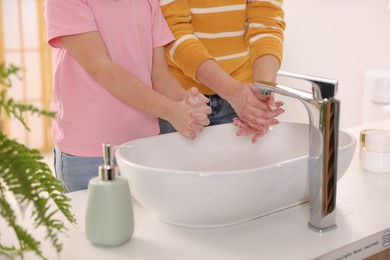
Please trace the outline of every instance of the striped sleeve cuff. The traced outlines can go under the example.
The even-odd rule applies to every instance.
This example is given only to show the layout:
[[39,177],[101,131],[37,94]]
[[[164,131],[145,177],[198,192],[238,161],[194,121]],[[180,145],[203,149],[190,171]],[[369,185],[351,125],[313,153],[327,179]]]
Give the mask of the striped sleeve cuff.
[[170,47],[168,51],[169,58],[180,68],[181,68],[185,75],[193,79],[194,81],[199,82],[196,78],[196,74],[197,70],[201,64],[205,61],[209,59],[214,59],[207,51],[205,47],[200,43],[195,35],[190,34],[183,36],[179,39],[174,42]]

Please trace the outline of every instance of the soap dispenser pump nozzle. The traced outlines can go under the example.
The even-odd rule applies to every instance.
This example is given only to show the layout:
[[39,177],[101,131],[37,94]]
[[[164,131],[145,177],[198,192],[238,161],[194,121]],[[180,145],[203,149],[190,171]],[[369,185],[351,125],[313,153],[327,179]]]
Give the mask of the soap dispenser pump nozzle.
[[99,176],[101,180],[115,180],[116,174],[116,166],[112,161],[112,152],[113,148],[112,145],[103,143],[102,146],[103,150],[103,154],[104,164],[100,165],[99,168]]

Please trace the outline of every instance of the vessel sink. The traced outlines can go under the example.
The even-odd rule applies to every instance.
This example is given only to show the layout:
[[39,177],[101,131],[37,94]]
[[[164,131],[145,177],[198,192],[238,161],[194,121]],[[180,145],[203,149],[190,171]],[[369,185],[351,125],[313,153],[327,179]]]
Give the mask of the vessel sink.
[[[308,191],[309,125],[304,123],[290,122],[286,121],[270,128],[268,133],[252,145],[251,136],[236,136],[236,127],[232,124],[227,124],[207,127],[195,140],[188,140],[177,133],[173,133],[139,139],[122,144],[116,152],[116,158],[121,175],[129,180],[130,189],[134,198],[159,219],[164,222],[188,228],[215,228],[233,225],[277,212],[308,201]],[[338,180],[342,177],[351,163],[356,145],[356,138],[347,132],[339,131],[338,166]]]

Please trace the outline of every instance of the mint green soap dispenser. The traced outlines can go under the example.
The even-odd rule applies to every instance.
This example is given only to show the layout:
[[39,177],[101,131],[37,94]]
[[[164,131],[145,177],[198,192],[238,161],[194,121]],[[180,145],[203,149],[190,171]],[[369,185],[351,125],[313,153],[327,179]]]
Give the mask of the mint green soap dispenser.
[[116,166],[112,161],[112,146],[108,144],[103,144],[103,150],[104,164],[99,167],[99,176],[90,180],[88,187],[88,198],[86,211],[85,230],[87,239],[94,245],[109,246],[118,246],[129,240],[132,236],[134,229],[134,221],[132,203],[128,180],[116,175]]

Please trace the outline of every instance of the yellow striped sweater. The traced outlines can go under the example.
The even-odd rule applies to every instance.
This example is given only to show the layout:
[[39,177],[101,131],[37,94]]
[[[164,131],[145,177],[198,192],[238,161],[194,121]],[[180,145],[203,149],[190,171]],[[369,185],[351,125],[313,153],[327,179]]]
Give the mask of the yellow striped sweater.
[[252,82],[252,64],[258,58],[264,55],[273,55],[282,61],[283,33],[285,28],[284,15],[282,7],[283,0],[160,0],[160,5],[164,16],[176,40],[168,45],[166,49],[170,71],[180,80],[184,87],[196,86],[203,94],[214,94],[214,92],[196,80],[195,74],[200,64],[208,59],[215,59],[224,70],[236,79],[243,82]]

